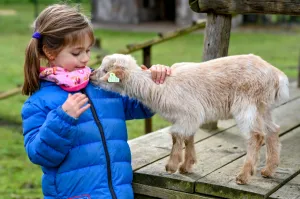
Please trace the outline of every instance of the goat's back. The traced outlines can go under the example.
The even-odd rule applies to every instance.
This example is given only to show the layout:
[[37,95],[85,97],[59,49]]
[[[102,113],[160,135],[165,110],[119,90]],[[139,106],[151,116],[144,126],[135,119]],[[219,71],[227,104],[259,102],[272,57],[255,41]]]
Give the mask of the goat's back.
[[208,111],[213,109],[221,111],[221,118],[226,118],[230,113],[231,109],[234,104],[256,104],[265,103],[271,106],[276,100],[276,96],[278,92],[281,78],[285,79],[284,83],[286,83],[286,76],[279,70],[259,57],[251,54],[249,55],[244,55],[230,56],[199,63],[177,63],[171,66],[172,68],[172,76],[166,79],[166,89],[169,89],[168,98],[182,101],[181,103],[189,102],[194,109],[200,104]]
[[244,55],[230,56],[199,63],[177,63],[171,66],[172,68],[172,74],[171,78],[167,78],[167,81],[174,81],[178,84],[187,84],[196,86],[196,88],[200,88],[207,89],[211,88],[212,90],[219,89],[226,91],[244,92],[248,95],[256,95],[260,92],[266,91],[270,89],[278,89],[280,77],[285,77],[284,73],[279,70],[259,57],[251,54],[249,55]]

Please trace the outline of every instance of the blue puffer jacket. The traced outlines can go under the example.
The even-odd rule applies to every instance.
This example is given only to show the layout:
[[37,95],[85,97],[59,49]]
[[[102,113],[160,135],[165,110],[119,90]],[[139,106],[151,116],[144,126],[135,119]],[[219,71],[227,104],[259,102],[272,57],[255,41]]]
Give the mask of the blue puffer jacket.
[[[112,198],[125,199],[129,199],[133,198],[133,191],[131,187],[132,179],[132,173],[130,149],[127,143],[127,133],[125,120],[152,117],[152,112],[137,101],[123,97],[117,94],[98,89],[89,83],[85,90],[95,109],[91,107],[76,120],[68,115],[62,110],[61,105],[66,101],[68,94],[54,83],[50,82],[42,81],[40,90],[31,96],[25,103],[22,110],[24,141],[27,154],[32,162],[41,166],[44,174],[42,180],[42,187],[45,199],[108,199]],[[104,136],[99,132],[101,127],[96,121],[98,117],[103,128]]]

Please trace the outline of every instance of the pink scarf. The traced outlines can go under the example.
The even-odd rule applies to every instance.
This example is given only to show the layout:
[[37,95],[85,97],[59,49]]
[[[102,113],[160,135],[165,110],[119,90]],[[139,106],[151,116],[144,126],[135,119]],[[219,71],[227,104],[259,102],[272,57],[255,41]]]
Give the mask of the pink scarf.
[[40,73],[39,78],[45,80],[49,81],[54,82],[58,85],[64,90],[69,92],[73,92],[78,91],[86,87],[89,81],[89,77],[91,73],[91,69],[89,67],[85,67],[81,69],[75,70],[71,72],[70,72],[65,69],[61,67],[55,66],[56,67],[51,67],[47,68],[43,67],[40,67]]

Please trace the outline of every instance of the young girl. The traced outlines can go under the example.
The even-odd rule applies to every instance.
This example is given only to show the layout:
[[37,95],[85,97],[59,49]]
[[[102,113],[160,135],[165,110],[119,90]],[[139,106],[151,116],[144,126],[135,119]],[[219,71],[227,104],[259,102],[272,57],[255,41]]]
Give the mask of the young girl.
[[[41,166],[43,171],[42,186],[44,198],[49,199],[84,199],[96,199],[100,198],[127,199],[133,198],[131,158],[130,151],[127,141],[127,133],[125,120],[151,117],[153,114],[139,102],[120,95],[95,88],[89,81],[91,69],[86,66],[90,58],[90,49],[94,42],[93,30],[88,19],[74,8],[63,5],[53,5],[44,9],[35,22],[35,31],[27,47],[24,67],[25,79],[23,87],[23,94],[30,96],[24,104],[22,111],[24,142],[27,154],[32,162]],[[170,69],[164,66],[156,65],[151,68],[153,80],[158,83],[163,83],[166,75],[170,74]],[[47,67],[40,66],[41,58],[47,61]]]

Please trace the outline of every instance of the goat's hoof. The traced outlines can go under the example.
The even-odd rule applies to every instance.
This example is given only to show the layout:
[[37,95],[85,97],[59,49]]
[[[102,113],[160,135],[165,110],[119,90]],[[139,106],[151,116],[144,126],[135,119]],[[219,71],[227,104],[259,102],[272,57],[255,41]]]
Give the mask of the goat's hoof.
[[179,168],[179,172],[180,174],[184,174],[191,173],[191,168],[187,168],[187,167],[182,166]]
[[262,177],[267,178],[272,177],[273,172],[269,169],[267,168],[263,168],[261,171],[261,173]]
[[176,172],[178,168],[178,167],[173,165],[167,164],[165,167],[166,171],[171,174]]
[[240,185],[244,185],[248,183],[249,179],[249,177],[247,175],[243,174],[239,174],[236,178],[236,183]]
[[180,165],[182,166],[179,167],[179,173],[182,174],[192,173],[192,167],[195,161],[191,161],[191,164],[184,163]]

